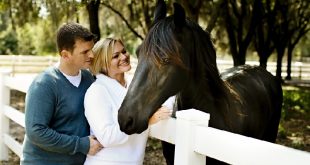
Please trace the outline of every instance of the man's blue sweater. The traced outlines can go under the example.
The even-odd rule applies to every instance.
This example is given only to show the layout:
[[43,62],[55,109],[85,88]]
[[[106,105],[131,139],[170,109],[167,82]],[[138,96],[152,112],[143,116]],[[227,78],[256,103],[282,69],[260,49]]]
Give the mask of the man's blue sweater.
[[51,67],[36,77],[32,83],[27,93],[26,99],[25,116],[25,126],[26,134],[23,145],[23,155],[21,161],[21,165],[76,165],[83,164],[89,149],[89,126],[84,115],[84,96],[86,91],[93,81],[92,75],[87,70],[82,70],[82,76],[80,84],[77,88],[70,83],[62,73],[57,68]]

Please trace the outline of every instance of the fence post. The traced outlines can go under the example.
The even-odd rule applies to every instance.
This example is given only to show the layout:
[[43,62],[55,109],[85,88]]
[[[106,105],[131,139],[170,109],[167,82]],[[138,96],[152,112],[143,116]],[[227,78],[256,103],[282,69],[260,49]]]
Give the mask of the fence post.
[[15,72],[16,68],[17,59],[16,55],[12,55],[11,58],[12,56],[12,66],[11,75],[14,76],[15,76]]
[[190,109],[188,110],[178,111],[176,114],[177,118],[176,122],[175,151],[175,157],[174,164],[177,165],[189,165],[193,164],[198,165],[205,165],[206,161],[206,157],[205,156],[195,152],[193,149],[194,147],[194,137],[196,133],[195,132],[195,126],[198,125],[208,126],[209,120],[210,117],[208,113],[205,113],[194,109]]
[[4,142],[4,134],[8,134],[9,132],[9,120],[4,114],[4,105],[9,105],[10,99],[10,89],[6,86],[4,80],[6,78],[4,77],[9,75],[9,72],[0,71],[0,160],[8,160],[8,148]]
[[297,66],[299,70],[298,69],[299,76],[300,81],[302,78],[302,67],[303,63],[301,62],[296,62],[296,66]]

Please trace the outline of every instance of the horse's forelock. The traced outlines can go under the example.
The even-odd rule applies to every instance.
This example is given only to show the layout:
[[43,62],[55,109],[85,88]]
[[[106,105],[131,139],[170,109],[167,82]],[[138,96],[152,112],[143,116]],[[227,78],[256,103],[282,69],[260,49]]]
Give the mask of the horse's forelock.
[[154,25],[151,29],[146,37],[144,42],[140,53],[152,60],[151,61],[158,67],[159,67],[164,64],[164,62],[163,64],[164,59],[169,59],[169,63],[171,63],[176,64],[181,66],[184,64],[183,63],[180,58],[180,52],[179,47],[180,45],[175,36],[173,31],[174,27],[172,26],[174,26],[172,18],[167,18],[165,19],[160,21],[155,24]]

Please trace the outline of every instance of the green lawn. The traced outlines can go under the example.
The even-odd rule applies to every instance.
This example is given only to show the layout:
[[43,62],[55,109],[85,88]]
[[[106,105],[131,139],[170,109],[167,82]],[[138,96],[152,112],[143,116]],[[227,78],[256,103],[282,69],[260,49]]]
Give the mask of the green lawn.
[[282,115],[280,123],[278,136],[277,143],[301,150],[310,151],[310,93],[310,88],[300,88],[287,86],[283,86],[283,102]]

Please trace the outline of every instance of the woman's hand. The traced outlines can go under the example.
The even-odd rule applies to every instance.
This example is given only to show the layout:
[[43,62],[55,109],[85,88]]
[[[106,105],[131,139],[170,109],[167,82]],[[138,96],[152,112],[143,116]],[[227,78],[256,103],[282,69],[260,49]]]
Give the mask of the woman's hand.
[[96,138],[95,136],[91,135],[89,136],[90,144],[90,148],[88,154],[90,155],[94,155],[102,149],[103,149],[103,147]]
[[165,106],[163,106],[157,110],[152,116],[149,120],[149,125],[151,125],[157,123],[158,121],[168,119],[172,114],[172,110],[169,109]]

